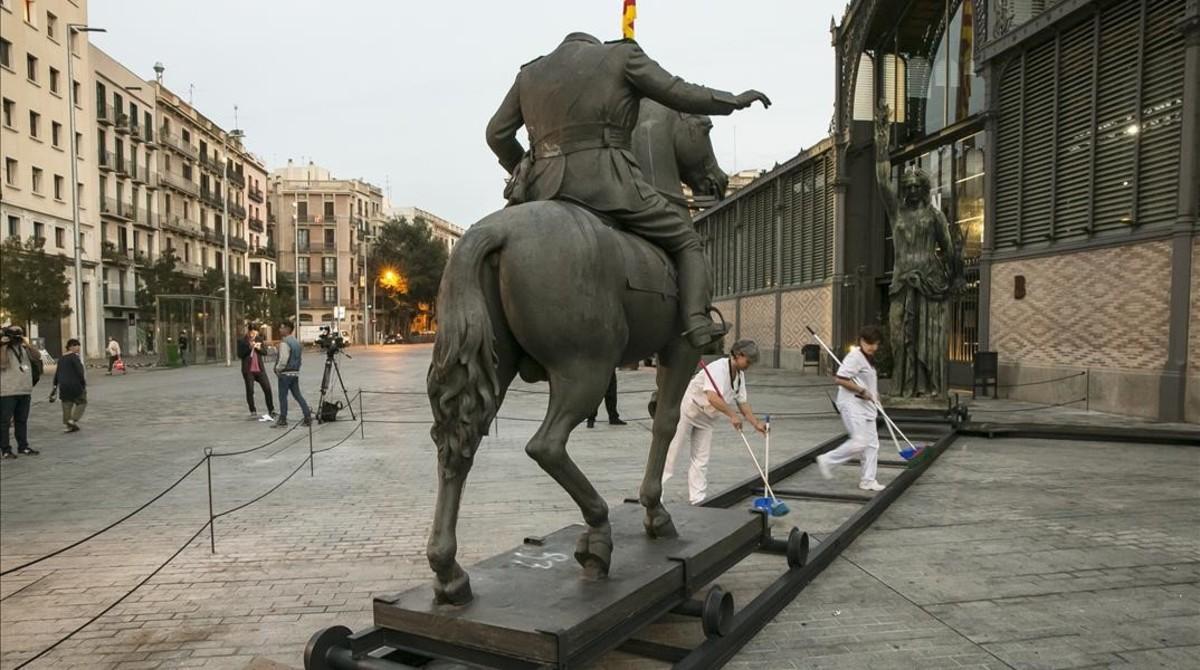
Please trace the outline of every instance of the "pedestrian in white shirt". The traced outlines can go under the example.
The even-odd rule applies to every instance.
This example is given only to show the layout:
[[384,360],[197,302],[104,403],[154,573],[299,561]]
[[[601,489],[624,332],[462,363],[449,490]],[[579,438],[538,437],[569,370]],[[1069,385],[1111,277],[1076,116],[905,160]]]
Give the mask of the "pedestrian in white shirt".
[[835,381],[840,386],[836,403],[849,436],[848,440],[832,451],[817,457],[816,462],[821,473],[827,480],[833,477],[832,466],[844,463],[856,457],[861,461],[861,470],[859,488],[868,491],[881,491],[885,487],[876,481],[879,441],[876,423],[878,395],[877,386],[877,374],[873,364],[873,357],[882,338],[882,331],[878,326],[867,325],[860,332],[857,345],[844,358],[836,373]]
[[714,423],[722,414],[727,418],[734,430],[742,431],[742,416],[759,432],[765,434],[766,426],[758,420],[749,404],[744,372],[759,360],[759,349],[753,341],[742,340],[734,343],[729,356],[706,365],[692,378],[682,400],[678,425],[667,454],[662,481],[664,485],[672,477],[676,459],[686,443],[690,446],[690,464],[688,470],[689,502],[694,505],[700,504],[706,497],[708,464]]
[[108,368],[107,375],[111,375],[115,364],[121,357],[121,349],[119,344],[115,338],[110,336],[108,340],[106,351],[108,359]]

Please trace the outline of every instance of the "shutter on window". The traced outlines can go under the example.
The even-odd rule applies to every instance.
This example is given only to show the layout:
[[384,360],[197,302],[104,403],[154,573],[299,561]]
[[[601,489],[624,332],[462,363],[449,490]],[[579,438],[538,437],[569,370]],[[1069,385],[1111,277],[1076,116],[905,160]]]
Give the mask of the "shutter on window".
[[823,160],[825,167],[825,180],[823,216],[824,234],[826,253],[824,254],[822,267],[817,278],[823,281],[833,276],[833,256],[836,251],[834,247],[834,229],[836,224],[835,215],[836,194],[833,184],[837,174],[834,154],[830,152],[825,155]]
[[1032,51],[1027,55],[1023,80],[1023,104],[1026,111],[1023,141],[1025,148],[1021,173],[1021,186],[1020,239],[1022,245],[1047,241],[1050,235],[1051,207],[1051,174],[1053,166],[1053,153],[1050,149],[1053,145],[1055,114],[1055,100],[1054,43],[1048,43]]
[[1097,118],[1098,122],[1094,190],[1095,196],[1093,232],[1098,233],[1127,229],[1132,222],[1132,207],[1133,149],[1136,130],[1133,126],[1135,119],[1139,57],[1141,2],[1122,2],[1105,7],[1101,13]]
[[1171,225],[1177,212],[1178,172],[1180,163],[1182,98],[1184,85],[1185,59],[1184,38],[1177,25],[1183,14],[1184,4],[1183,0],[1150,0],[1146,19],[1146,50],[1142,70],[1143,81],[1137,204],[1137,225],[1142,226],[1156,224]]
[[1094,23],[1089,20],[1077,25],[1063,33],[1060,38],[1059,111],[1058,115],[1057,164],[1055,215],[1055,236],[1059,238],[1077,237],[1087,235],[1089,192],[1091,185],[1090,161],[1092,136],[1091,117],[1092,64],[1094,36]]
[[994,240],[997,249],[1002,250],[1017,244],[1019,238],[1020,220],[1020,191],[1021,113],[1022,66],[1020,59],[1014,59],[1001,72],[999,84],[999,112],[997,124],[996,169]]

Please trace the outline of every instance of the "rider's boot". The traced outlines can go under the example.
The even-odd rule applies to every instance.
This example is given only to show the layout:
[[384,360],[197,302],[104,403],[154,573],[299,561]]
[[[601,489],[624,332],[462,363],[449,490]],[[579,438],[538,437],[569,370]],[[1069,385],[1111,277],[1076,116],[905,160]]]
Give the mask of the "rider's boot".
[[685,327],[684,335],[694,348],[704,350],[714,343],[723,340],[728,330],[724,323],[715,324],[709,315],[710,307],[709,302],[711,297],[707,263],[702,251],[698,247],[683,249],[677,254],[675,260],[677,268],[680,297],[680,305]]

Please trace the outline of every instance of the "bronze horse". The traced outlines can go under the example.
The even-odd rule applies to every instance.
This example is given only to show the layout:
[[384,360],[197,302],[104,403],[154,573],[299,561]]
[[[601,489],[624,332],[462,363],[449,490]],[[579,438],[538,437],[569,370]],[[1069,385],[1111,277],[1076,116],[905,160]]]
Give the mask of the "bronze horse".
[[[463,604],[473,599],[467,574],[458,563],[456,529],[461,496],[474,454],[518,373],[525,382],[550,381],[549,405],[544,419],[525,451],[565,489],[579,507],[588,528],[580,538],[574,555],[588,577],[606,577],[611,560],[612,540],[607,504],[566,452],[569,435],[599,404],[614,368],[658,354],[656,411],[652,442],[640,491],[646,533],[652,538],[676,535],[671,517],[661,502],[661,478],[668,446],[675,429],[683,394],[701,355],[680,336],[675,272],[667,256],[649,242],[615,229],[591,211],[566,201],[540,201],[509,207],[489,215],[468,229],[449,259],[438,295],[439,328],[426,383],[435,421],[431,434],[437,446],[439,478],[435,517],[426,553],[436,577],[434,589],[438,603]],[[680,183],[685,181],[696,193],[721,198],[728,180],[715,161],[709,135],[712,125],[707,117],[681,114],[644,99],[634,137],[634,151],[645,178],[679,207],[686,206]]]

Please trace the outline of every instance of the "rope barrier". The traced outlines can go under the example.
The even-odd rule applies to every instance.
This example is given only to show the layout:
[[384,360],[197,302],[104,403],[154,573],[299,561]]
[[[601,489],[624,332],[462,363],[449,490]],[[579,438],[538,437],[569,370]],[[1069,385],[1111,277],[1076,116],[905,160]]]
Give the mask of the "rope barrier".
[[214,514],[213,519],[220,518],[245,508],[263,499],[280,488],[305,466],[311,458],[310,454],[288,475],[269,490],[245,503],[224,511]]
[[985,409],[987,408],[975,408],[971,410],[972,412],[985,413],[1008,413],[1032,411],[1039,411],[1087,401],[1087,397],[1074,400],[1052,404],[1029,408]]
[[352,437],[355,431],[359,429],[357,423],[348,434],[337,442],[328,447],[313,451],[313,454],[324,453],[340,446]]
[[114,528],[145,509],[171,491],[181,483],[207,461],[207,456],[199,461],[167,488],[136,509],[105,527],[67,546],[36,559],[9,569],[0,572],[1,577],[24,569],[59,555],[69,550],[79,546]]
[[1078,373],[1050,379],[1028,382],[1009,384],[998,384],[997,388],[1012,388],[1036,385],[1051,383],[1085,376],[1088,372],[1078,372]]
[[298,422],[290,427],[286,431],[269,441],[261,445],[254,447],[242,450],[230,452],[214,452],[209,455],[213,457],[219,457],[236,456],[254,452],[272,445],[281,440],[297,428],[304,424]]

